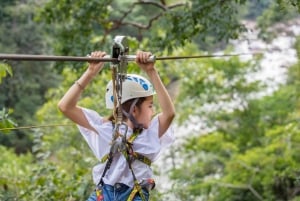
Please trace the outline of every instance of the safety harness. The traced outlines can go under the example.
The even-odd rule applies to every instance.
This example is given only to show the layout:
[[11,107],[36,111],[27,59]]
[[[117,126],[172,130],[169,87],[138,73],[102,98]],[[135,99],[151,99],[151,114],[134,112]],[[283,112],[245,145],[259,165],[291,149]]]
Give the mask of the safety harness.
[[[118,62],[112,63],[111,67],[112,71],[113,92],[114,98],[114,107],[113,114],[114,118],[113,127],[113,132],[111,146],[109,153],[103,156],[101,160],[102,163],[107,162],[99,182],[96,187],[97,201],[103,201],[104,199],[102,192],[102,188],[104,184],[103,179],[110,168],[113,161],[113,158],[116,153],[122,153],[126,160],[133,177],[134,185],[133,189],[128,197],[127,201],[132,201],[136,195],[138,193],[143,201],[147,201],[142,191],[143,185],[149,187],[148,191],[149,190],[154,188],[155,184],[154,179],[149,179],[140,183],[137,179],[133,170],[132,166],[133,160],[138,160],[150,166],[151,166],[151,160],[142,154],[138,153],[133,150],[133,145],[134,141],[142,131],[142,125],[138,124],[135,119],[131,114],[134,106],[138,100],[137,98],[131,106],[129,113],[123,110],[122,109],[121,101],[122,99],[122,82],[126,79],[127,63],[125,57],[128,53],[129,47],[128,49],[126,38],[123,36],[117,36],[114,41],[112,52],[112,58],[118,58]],[[123,114],[131,120],[135,127],[134,131],[130,137],[127,137],[128,126],[123,120]],[[124,131],[121,135],[120,129],[124,127]],[[116,139],[121,138],[121,141]]]
[[97,201],[99,201],[103,200],[102,192],[102,188],[104,184],[103,179],[106,173],[110,167],[112,163],[113,159],[113,156],[118,152],[122,153],[126,160],[129,168],[132,174],[134,182],[134,186],[133,189],[128,198],[127,201],[132,201],[138,192],[143,201],[146,201],[145,197],[142,191],[143,184],[144,185],[150,186],[151,190],[153,188],[155,184],[153,179],[148,179],[150,180],[144,181],[142,181],[147,183],[139,183],[139,182],[136,177],[132,167],[132,164],[134,160],[138,160],[148,165],[149,166],[151,166],[151,160],[144,156],[136,152],[134,152],[132,147],[134,140],[138,137],[139,133],[135,132],[128,139],[126,135],[127,134],[125,134],[121,136],[122,138],[121,142],[113,141],[112,142],[111,148],[109,153],[104,156],[101,160],[102,163],[107,162],[99,182],[96,189]]

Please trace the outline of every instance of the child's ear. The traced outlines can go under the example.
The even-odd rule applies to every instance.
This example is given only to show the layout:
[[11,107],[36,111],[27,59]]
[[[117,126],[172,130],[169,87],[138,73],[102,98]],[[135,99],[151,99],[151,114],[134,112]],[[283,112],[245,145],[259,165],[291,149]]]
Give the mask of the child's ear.
[[134,114],[138,112],[138,110],[137,106],[134,106],[132,114],[133,113]]

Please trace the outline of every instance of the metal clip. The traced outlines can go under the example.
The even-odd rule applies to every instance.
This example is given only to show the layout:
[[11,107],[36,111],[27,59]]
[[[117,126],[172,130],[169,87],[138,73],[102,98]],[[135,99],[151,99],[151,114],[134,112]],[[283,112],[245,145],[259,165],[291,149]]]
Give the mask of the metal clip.
[[129,51],[129,48],[127,38],[124,36],[116,36],[114,40],[114,43],[112,49],[112,58],[117,58],[117,61],[113,62],[112,65],[117,65],[117,72],[122,75],[125,76],[127,72],[127,69],[128,63],[125,56],[128,55]]

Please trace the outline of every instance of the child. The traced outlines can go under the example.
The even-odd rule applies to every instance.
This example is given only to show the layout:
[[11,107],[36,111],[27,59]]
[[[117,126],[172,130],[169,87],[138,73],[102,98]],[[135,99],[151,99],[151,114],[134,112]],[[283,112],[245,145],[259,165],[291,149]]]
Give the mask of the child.
[[[100,200],[109,201],[116,200],[120,201],[127,200],[149,200],[149,185],[154,184],[152,179],[153,174],[149,164],[157,158],[161,149],[173,143],[173,131],[170,126],[175,114],[174,106],[168,93],[161,80],[153,62],[147,62],[147,59],[151,56],[151,52],[146,52],[138,51],[136,55],[136,62],[141,69],[145,72],[150,79],[150,82],[142,76],[129,74],[122,84],[122,100],[121,105],[125,126],[120,127],[120,136],[113,142],[113,134],[115,126],[115,120],[114,115],[108,118],[102,117],[95,111],[80,107],[76,105],[81,93],[91,80],[103,69],[104,62],[89,62],[89,66],[83,74],[70,88],[59,102],[58,106],[60,110],[65,116],[77,124],[82,135],[97,158],[104,163],[97,164],[93,169],[93,178],[94,182],[97,186],[97,190],[91,194],[87,201]],[[106,100],[106,107],[110,109],[114,108],[114,101],[112,82],[107,85]],[[154,117],[153,98],[153,94],[157,94],[161,112]],[[98,51],[92,52],[91,57],[97,57],[101,58],[105,56],[105,52]],[[111,149],[112,145],[118,145],[116,150]],[[111,161],[109,158],[111,152],[113,156]],[[123,143],[123,152],[121,149]]]

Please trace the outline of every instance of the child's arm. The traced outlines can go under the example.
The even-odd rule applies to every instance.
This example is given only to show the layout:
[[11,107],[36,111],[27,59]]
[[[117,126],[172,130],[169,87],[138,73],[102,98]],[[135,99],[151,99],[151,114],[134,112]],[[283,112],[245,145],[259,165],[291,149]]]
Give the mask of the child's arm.
[[[68,118],[77,124],[86,128],[93,130],[97,133],[94,128],[90,125],[85,116],[82,110],[77,104],[78,101],[83,90],[93,78],[94,77],[101,71],[105,63],[101,62],[89,62],[89,66],[88,68],[78,80],[72,85],[59,102],[58,105],[59,110]],[[92,52],[91,57],[98,57],[102,58],[107,54],[104,52],[97,51],[97,52]]]
[[148,76],[156,91],[160,107],[161,107],[162,111],[159,115],[159,136],[161,137],[169,127],[171,123],[175,116],[175,108],[169,95],[163,83],[162,82],[158,73],[154,66],[154,63],[147,63],[147,59],[151,56],[151,52],[146,52],[138,51],[137,54],[136,61],[140,68],[146,72]]

